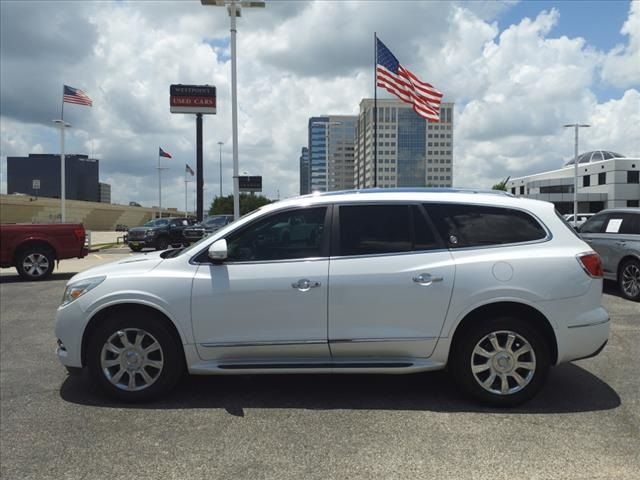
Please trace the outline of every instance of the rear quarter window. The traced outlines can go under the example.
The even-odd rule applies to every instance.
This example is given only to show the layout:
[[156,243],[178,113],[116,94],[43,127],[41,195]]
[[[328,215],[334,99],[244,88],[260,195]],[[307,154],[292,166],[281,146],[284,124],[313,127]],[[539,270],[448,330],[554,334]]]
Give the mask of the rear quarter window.
[[479,205],[460,204],[424,204],[443,240],[451,248],[498,245],[528,242],[544,239],[547,235],[546,231],[532,215],[516,209]]

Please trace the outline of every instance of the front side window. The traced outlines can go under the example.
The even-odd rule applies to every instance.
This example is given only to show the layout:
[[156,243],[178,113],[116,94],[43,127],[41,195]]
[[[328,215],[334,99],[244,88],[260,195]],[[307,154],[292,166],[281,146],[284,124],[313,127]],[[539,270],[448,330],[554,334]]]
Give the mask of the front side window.
[[518,243],[540,240],[546,237],[546,233],[543,227],[529,214],[519,210],[498,207],[461,204],[426,204],[425,207],[430,215],[443,239],[450,248],[456,248]]
[[228,261],[257,261],[286,260],[317,257],[321,256],[321,247],[324,235],[324,226],[327,207],[316,207],[292,210],[274,214],[253,223],[247,227],[233,233],[227,237]]

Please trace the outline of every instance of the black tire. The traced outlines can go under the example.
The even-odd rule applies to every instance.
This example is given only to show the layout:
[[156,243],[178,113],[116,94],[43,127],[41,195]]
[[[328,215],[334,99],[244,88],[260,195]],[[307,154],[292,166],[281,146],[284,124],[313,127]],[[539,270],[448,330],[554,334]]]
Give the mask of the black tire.
[[[550,358],[549,347],[543,336],[527,322],[515,317],[504,316],[484,321],[465,330],[455,339],[450,359],[450,369],[457,384],[465,392],[485,403],[500,407],[511,407],[524,403],[536,395],[544,384],[550,367]],[[510,352],[517,351],[528,344],[532,352],[521,353],[517,358],[494,348],[488,336],[495,332],[498,346],[502,348],[506,347],[510,332],[513,336]],[[479,345],[488,353],[499,353],[491,358],[473,352]],[[477,373],[472,372],[472,364],[481,369],[485,364],[493,366]],[[506,394],[496,390],[502,388],[503,377],[507,380]],[[528,368],[514,368],[514,359]],[[518,385],[516,377],[526,380],[523,386]],[[481,382],[485,382],[486,387],[481,386]]]
[[55,256],[53,252],[44,246],[39,246],[29,246],[22,249],[17,253],[15,266],[17,271],[21,278],[31,281],[38,281],[46,279],[52,274],[55,264]]
[[163,236],[164,237],[160,237],[156,240],[155,245],[156,250],[165,250],[169,248],[169,240],[168,238]]
[[129,245],[129,248],[134,252],[140,252],[142,249],[142,247],[138,246]]
[[636,301],[640,301],[640,261],[633,259],[627,259],[620,266],[618,276],[618,284],[623,297],[629,300]]
[[[106,394],[113,398],[126,402],[144,402],[157,399],[174,387],[185,372],[185,357],[179,341],[158,316],[134,310],[130,313],[120,314],[107,317],[96,329],[89,340],[87,354],[87,365],[90,377]],[[117,337],[122,338],[120,333],[124,331],[131,345],[135,343],[136,331],[142,331],[146,333],[141,344],[146,349],[156,341],[160,348],[140,356],[141,361],[150,360],[163,362],[161,368],[149,366],[141,368],[154,380],[145,387],[145,380],[138,371],[134,371],[134,385],[141,388],[137,390],[127,390],[125,385],[116,386],[107,376],[107,371],[117,383],[116,376],[120,370],[124,370],[120,377],[120,382],[128,384],[130,372],[124,366],[129,357],[125,360],[124,354],[116,354],[105,351],[105,355],[111,355],[111,360],[105,357],[107,361],[121,362],[110,368],[103,368],[101,361],[104,347],[110,339]],[[116,340],[124,352],[127,352],[127,348],[122,340]]]

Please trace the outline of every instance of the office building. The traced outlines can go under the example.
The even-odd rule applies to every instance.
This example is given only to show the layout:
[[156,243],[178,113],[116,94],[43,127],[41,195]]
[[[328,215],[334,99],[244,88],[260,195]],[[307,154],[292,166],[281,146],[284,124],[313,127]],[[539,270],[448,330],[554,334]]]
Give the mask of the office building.
[[[60,198],[61,190],[61,166],[60,155],[48,154],[30,154],[26,157],[7,157],[7,194],[17,193],[45,197]],[[79,200],[96,202],[100,201],[100,195],[98,182],[99,168],[99,160],[90,158],[86,155],[69,154],[65,156],[65,198],[71,200]]]
[[299,161],[300,183],[300,195],[304,195],[310,193],[310,172],[309,155],[309,151],[308,147],[302,147],[300,156]]
[[107,183],[99,182],[99,201],[102,203],[111,203],[111,185]]
[[453,103],[442,102],[439,123],[429,123],[413,111],[412,106],[397,99],[378,99],[377,104],[378,119],[377,126],[377,178],[374,179],[374,99],[363,99],[360,104],[355,149],[355,163],[354,182],[356,188],[370,188],[375,186],[384,188],[405,187],[451,187],[453,183]]
[[[590,151],[578,156],[578,213],[596,213],[604,208],[638,207],[640,203],[640,157],[628,158],[618,153],[606,151]],[[515,195],[552,202],[561,214],[573,213],[574,183],[574,160],[572,159],[559,169],[510,179],[507,184],[507,190]]]
[[341,115],[326,115],[309,118],[308,133],[309,141],[308,150],[310,169],[310,191],[332,191],[350,189],[354,187],[354,149],[356,133],[357,116]]

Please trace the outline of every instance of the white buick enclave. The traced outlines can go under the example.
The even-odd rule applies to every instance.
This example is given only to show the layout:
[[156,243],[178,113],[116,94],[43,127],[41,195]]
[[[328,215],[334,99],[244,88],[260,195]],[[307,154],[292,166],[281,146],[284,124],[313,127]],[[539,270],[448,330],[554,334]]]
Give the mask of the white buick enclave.
[[87,366],[91,377],[109,394],[128,402],[153,399],[173,387],[182,374],[331,373],[407,373],[448,368],[461,388],[479,399],[498,405],[514,405],[530,399],[542,386],[550,366],[595,355],[606,345],[610,326],[607,312],[601,307],[602,269],[599,256],[574,233],[549,203],[510,197],[506,194],[454,190],[400,189],[351,191],[298,197],[263,207],[188,248],[136,256],[84,271],[69,280],[56,320],[59,359],[71,372]]

